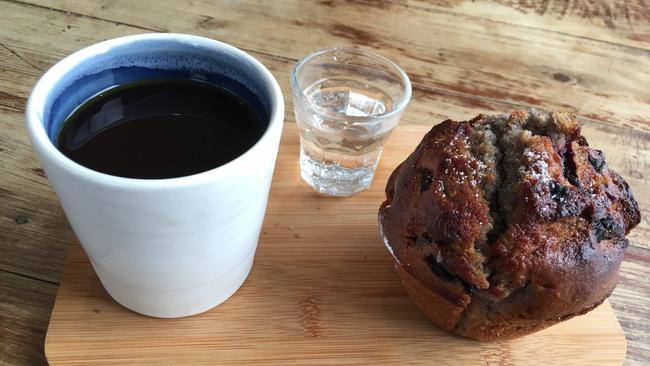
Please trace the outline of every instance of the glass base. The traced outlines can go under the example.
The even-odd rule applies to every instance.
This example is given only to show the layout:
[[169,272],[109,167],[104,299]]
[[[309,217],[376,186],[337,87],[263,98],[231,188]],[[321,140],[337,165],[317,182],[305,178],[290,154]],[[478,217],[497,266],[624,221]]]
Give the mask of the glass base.
[[314,191],[321,194],[331,196],[346,197],[368,189],[372,181],[379,156],[374,161],[373,165],[354,168],[348,168],[338,163],[326,162],[311,158],[301,147],[300,161],[301,179],[307,183]]

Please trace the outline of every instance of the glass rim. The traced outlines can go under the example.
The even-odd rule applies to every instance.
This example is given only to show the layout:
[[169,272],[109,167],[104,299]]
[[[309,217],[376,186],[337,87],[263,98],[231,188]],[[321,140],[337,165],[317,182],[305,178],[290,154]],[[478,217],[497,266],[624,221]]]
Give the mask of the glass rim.
[[[334,47],[317,50],[307,55],[296,63],[291,72],[290,81],[293,96],[298,98],[304,105],[321,115],[323,115],[330,119],[351,121],[354,122],[364,122],[373,121],[379,119],[385,119],[398,114],[402,112],[411,99],[412,91],[412,86],[409,78],[405,71],[398,65],[389,59],[375,52],[369,50],[350,47]],[[353,116],[327,110],[313,102],[304,92],[298,83],[297,76],[303,66],[316,57],[333,52],[341,51],[346,53],[367,56],[377,60],[395,70],[399,76],[402,85],[403,95],[395,107],[388,112],[373,115],[363,116]]]

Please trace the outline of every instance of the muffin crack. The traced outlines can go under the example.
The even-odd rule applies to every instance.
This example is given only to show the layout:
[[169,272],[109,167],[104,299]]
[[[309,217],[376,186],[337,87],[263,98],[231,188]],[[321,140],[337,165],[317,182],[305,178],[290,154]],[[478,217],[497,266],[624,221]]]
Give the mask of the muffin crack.
[[[495,171],[497,184],[491,197],[485,197],[485,198],[489,205],[490,213],[492,220],[492,226],[487,235],[487,243],[489,247],[496,241],[507,228],[505,211],[500,203],[502,199],[501,196],[504,192],[503,187],[504,182],[508,179],[508,173],[503,164],[505,155],[504,149],[501,141],[502,137],[501,134],[496,134],[495,147],[499,153]],[[491,255],[490,255],[485,259],[488,263]]]
[[560,151],[560,155],[562,159],[562,168],[563,175],[568,181],[572,185],[576,187],[580,187],[580,183],[577,174],[577,169],[576,164],[574,158],[575,157],[570,139],[565,145],[564,150]]

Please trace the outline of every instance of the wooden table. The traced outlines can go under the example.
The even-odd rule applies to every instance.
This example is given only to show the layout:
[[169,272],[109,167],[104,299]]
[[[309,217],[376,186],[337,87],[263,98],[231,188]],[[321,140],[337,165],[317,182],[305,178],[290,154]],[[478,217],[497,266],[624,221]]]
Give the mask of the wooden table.
[[45,364],[43,353],[44,337],[69,243],[75,238],[29,144],[23,124],[25,103],[32,86],[45,69],[66,55],[92,43],[123,35],[147,32],[177,32],[197,34],[228,42],[253,54],[275,74],[286,96],[286,123],[294,123],[287,75],[295,62],[311,50],[339,45],[351,45],[374,49],[402,65],[413,81],[413,99],[401,123],[432,125],[446,118],[466,119],[478,113],[533,107],[570,110],[578,115],[587,136],[608,136],[611,140],[604,153],[615,152],[620,158],[608,161],[631,184],[643,214],[642,224],[632,233],[619,285],[610,299],[628,338],[627,365],[650,363],[650,193],[649,183],[650,169],[650,3],[646,0],[519,1],[443,0],[348,1],[98,1],[0,0],[0,255],[0,364]]

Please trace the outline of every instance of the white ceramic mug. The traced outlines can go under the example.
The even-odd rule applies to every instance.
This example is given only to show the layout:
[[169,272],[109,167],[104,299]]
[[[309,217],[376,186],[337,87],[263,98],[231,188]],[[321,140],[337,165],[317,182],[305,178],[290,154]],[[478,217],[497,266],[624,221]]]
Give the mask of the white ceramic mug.
[[[28,101],[26,125],[34,148],[70,222],[104,287],[117,302],[136,312],[155,317],[178,317],[201,313],[223,302],[239,288],[250,272],[264,216],[283,123],[284,102],[278,83],[267,69],[250,55],[232,46],[206,38],[177,34],[144,34],[113,39],[90,46],[67,57],[55,65],[38,81]],[[245,153],[227,164],[198,174],[170,179],[143,180],[111,176],[81,166],[63,155],[54,144],[62,123],[73,109],[98,92],[114,85],[155,77],[186,78],[199,79],[225,86],[244,96],[268,121],[268,127],[259,141]]]

